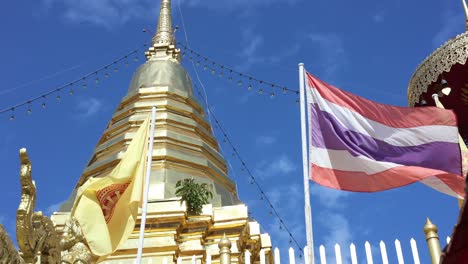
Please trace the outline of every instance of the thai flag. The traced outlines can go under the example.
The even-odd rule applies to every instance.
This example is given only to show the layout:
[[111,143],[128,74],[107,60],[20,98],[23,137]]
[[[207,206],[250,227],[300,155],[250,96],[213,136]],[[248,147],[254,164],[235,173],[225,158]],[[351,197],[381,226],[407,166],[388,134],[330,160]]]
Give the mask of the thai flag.
[[321,185],[337,189],[360,192],[375,192],[400,187],[419,181],[441,192],[457,197],[464,197],[465,179],[461,175],[462,167],[461,154],[458,139],[458,131],[456,117],[452,111],[433,107],[421,107],[417,108],[397,107],[376,103],[344,91],[322,81],[307,73],[306,78],[306,88],[309,118],[309,154],[311,165],[311,179]]

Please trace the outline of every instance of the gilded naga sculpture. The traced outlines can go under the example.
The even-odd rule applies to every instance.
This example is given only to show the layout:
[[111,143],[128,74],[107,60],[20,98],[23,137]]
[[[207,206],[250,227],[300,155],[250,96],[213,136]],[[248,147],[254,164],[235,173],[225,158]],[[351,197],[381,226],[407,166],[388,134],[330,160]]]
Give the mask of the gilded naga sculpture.
[[78,223],[74,218],[70,218],[61,235],[55,230],[53,222],[47,217],[42,215],[42,211],[34,212],[36,203],[36,187],[32,177],[32,166],[25,148],[20,150],[21,169],[20,167],[21,199],[16,218],[16,230],[19,252],[1,224],[0,226],[0,264],[6,264],[17,263],[21,264],[44,263],[59,264],[63,263],[70,264],[81,264],[94,263],[95,257],[91,253],[82,234]]

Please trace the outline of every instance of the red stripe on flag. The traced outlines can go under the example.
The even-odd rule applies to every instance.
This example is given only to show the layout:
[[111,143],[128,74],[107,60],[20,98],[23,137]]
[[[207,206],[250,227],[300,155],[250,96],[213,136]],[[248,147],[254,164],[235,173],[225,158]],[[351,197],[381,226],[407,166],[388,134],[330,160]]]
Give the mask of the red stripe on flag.
[[412,166],[400,166],[378,173],[369,175],[363,172],[359,172],[343,171],[325,168],[312,164],[311,179],[318,184],[335,189],[357,192],[376,192],[405,186],[432,176],[439,178],[442,181],[455,193],[463,197],[465,196],[465,179],[459,175],[449,174],[442,171]]
[[442,109],[435,107],[423,107],[413,108],[392,106],[374,102],[342,90],[324,82],[307,72],[308,86],[317,90],[323,98],[333,103],[349,109],[371,120],[396,128],[408,128],[420,126],[436,125],[457,126],[456,116],[454,112],[450,110]]

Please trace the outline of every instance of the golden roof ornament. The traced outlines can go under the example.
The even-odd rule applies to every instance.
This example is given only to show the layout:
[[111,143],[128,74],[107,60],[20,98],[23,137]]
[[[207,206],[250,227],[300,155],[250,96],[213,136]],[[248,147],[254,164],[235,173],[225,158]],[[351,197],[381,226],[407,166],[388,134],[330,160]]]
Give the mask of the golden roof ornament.
[[409,106],[417,106],[420,102],[429,101],[423,97],[427,92],[429,99],[433,91],[434,86],[439,86],[443,76],[450,72],[453,66],[458,65],[465,65],[468,59],[468,8],[466,0],[462,0],[462,4],[466,18],[465,23],[466,31],[449,40],[436,50],[421,63],[416,69],[410,80],[407,93]]
[[176,48],[176,42],[172,26],[171,4],[171,0],[161,0],[160,11],[156,32],[152,39],[152,45],[149,49],[145,54],[147,60],[163,60],[172,59],[175,61],[180,62],[180,50]]

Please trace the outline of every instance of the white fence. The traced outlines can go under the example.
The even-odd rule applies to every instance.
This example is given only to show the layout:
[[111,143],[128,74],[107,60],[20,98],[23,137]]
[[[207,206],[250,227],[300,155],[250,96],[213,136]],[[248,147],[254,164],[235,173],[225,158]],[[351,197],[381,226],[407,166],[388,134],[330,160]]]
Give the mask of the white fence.
[[[319,256],[315,256],[315,263],[320,264],[333,263],[340,264],[347,263],[358,264],[358,256],[355,244],[351,243],[348,248],[349,250],[349,260],[343,258],[342,250],[340,244],[335,244],[334,249],[334,258],[327,260],[326,250],[323,245],[319,246]],[[371,244],[370,244],[367,240],[364,245],[366,264],[373,264],[375,259],[376,263],[390,264],[387,252],[387,245],[381,240],[379,244],[380,254],[375,248],[373,253]],[[412,238],[410,241],[411,250],[410,257],[413,261],[408,263],[421,264],[418,248],[416,241]],[[398,264],[404,264],[405,262],[402,247],[400,242],[397,238],[393,244],[392,249],[396,254]],[[289,264],[309,263],[307,256],[297,258],[293,248],[289,248],[288,255]],[[276,247],[273,252],[273,264],[280,264],[281,262],[280,250]],[[252,264],[251,254],[247,249],[243,255],[243,264]],[[269,264],[264,250],[262,249],[257,260],[259,259],[261,264]],[[198,264],[200,260],[193,256],[191,259],[191,264]],[[211,264],[211,257],[208,253],[205,260],[205,264]],[[169,262],[167,258],[163,258],[162,264],[168,264]],[[182,258],[177,258],[177,264],[182,264]],[[450,241],[450,237],[446,237],[447,245]],[[427,248],[424,240],[424,245],[419,245],[423,248]],[[153,264],[153,262],[150,258],[148,264]],[[304,252],[306,252],[306,248],[304,248]]]

